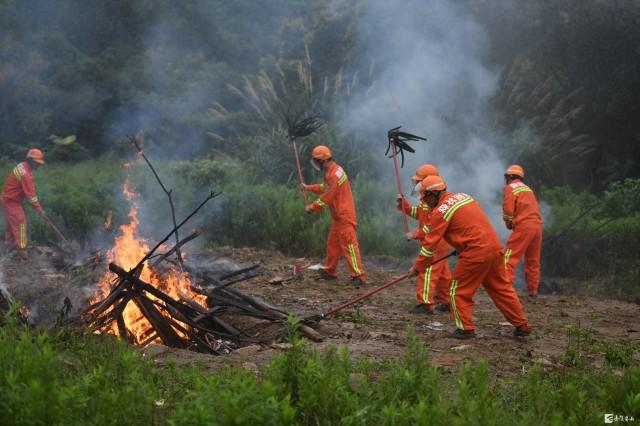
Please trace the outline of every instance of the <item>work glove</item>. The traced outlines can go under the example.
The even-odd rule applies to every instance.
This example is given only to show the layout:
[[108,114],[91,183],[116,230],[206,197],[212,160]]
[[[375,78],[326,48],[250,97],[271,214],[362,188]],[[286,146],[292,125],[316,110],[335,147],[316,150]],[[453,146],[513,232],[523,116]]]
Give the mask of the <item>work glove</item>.
[[399,211],[403,211],[402,207],[403,205],[403,201],[404,197],[400,194],[397,195],[396,204],[396,209]]
[[414,235],[413,232],[407,232],[405,235],[406,240],[409,241],[413,240],[414,239]]

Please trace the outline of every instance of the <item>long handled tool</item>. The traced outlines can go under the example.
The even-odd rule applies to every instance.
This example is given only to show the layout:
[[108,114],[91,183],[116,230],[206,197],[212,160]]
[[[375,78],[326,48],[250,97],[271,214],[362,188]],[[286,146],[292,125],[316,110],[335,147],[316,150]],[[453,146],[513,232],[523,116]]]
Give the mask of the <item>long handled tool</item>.
[[45,214],[43,216],[45,220],[58,236],[66,247],[70,247],[70,243],[65,237],[56,225],[51,221],[49,217]]
[[[373,289],[358,297],[331,309],[324,313],[314,315],[302,320],[304,322],[319,322],[319,321],[335,314],[357,303],[370,297],[375,294],[408,278],[408,274],[405,274]],[[452,252],[434,261],[431,265],[441,262],[457,254],[456,251],[452,251]]]
[[[388,130],[388,140],[389,144],[385,156],[391,151],[394,164],[396,181],[398,192],[402,197],[403,194],[397,157],[398,153],[401,155],[401,161],[402,159],[401,168],[404,164],[404,150],[414,153],[416,152],[411,146],[407,144],[407,141],[416,141],[427,140],[425,138],[405,132],[399,130],[401,126]],[[406,214],[403,210],[404,227],[405,233],[409,233],[409,228],[408,219]]]
[[[294,139],[293,141],[293,147],[296,165],[298,175],[300,183],[303,185],[304,183],[304,179],[302,173],[299,157],[296,141]],[[305,206],[308,202],[307,193],[303,191],[303,194]]]

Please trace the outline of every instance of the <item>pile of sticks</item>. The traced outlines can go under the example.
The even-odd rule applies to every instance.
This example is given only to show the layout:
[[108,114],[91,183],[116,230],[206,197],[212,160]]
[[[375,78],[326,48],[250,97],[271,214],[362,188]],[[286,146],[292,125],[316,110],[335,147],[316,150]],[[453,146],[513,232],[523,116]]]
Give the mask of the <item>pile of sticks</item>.
[[[90,307],[85,314],[89,326],[96,331],[105,331],[111,329],[113,323],[117,324],[118,335],[132,344],[146,345],[154,341],[160,341],[167,346],[220,355],[228,352],[229,345],[223,342],[232,342],[236,347],[249,343],[266,343],[272,336],[256,337],[249,334],[248,330],[242,330],[221,317],[246,316],[281,324],[287,320],[288,313],[261,300],[232,287],[230,285],[256,276],[250,273],[260,266],[254,265],[217,277],[207,273],[206,287],[192,287],[195,291],[208,296],[207,307],[202,306],[187,295],[180,293],[180,300],[176,300],[155,287],[139,278],[137,271],[126,271],[112,262],[108,268],[117,278],[117,284],[106,298]],[[125,325],[123,313],[128,303],[134,303],[151,326],[138,340]],[[322,340],[322,336],[308,326],[300,325],[300,331],[306,336],[317,341]]]

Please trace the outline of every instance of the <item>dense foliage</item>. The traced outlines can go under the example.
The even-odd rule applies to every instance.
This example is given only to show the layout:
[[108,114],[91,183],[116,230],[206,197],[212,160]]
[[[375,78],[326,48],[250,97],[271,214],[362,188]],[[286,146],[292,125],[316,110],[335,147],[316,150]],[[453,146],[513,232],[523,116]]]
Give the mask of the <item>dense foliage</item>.
[[617,348],[608,349],[607,366],[599,371],[591,370],[570,347],[564,355],[566,372],[545,372],[540,365],[527,366],[519,378],[494,378],[486,361],[466,365],[454,376],[430,365],[427,348],[410,332],[404,360],[379,362],[353,360],[347,352],[331,348],[322,352],[311,350],[295,333],[295,320],[289,322],[289,341],[293,347],[272,361],[259,377],[240,368],[221,367],[222,371],[213,374],[197,364],[179,368],[170,361],[165,368],[157,368],[151,360],[113,338],[65,330],[36,332],[20,325],[13,316],[8,316],[0,331],[0,422],[4,425],[65,424],[171,424],[175,425],[246,424],[346,424],[357,425],[380,424],[435,424],[439,425],[474,424],[492,425],[601,424],[603,413],[621,413],[640,418],[640,368],[627,365],[629,356]]

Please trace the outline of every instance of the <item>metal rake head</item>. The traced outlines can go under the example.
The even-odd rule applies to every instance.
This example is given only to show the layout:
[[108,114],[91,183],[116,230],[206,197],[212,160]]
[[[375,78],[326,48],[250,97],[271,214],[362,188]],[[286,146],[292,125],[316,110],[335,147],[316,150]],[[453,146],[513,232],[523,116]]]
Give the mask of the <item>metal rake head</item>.
[[415,153],[415,151],[406,141],[426,141],[426,138],[421,137],[404,131],[400,131],[401,126],[397,127],[393,128],[388,131],[388,141],[389,143],[385,155],[390,158],[394,155],[389,156],[388,154],[394,145],[396,149],[396,153],[399,153],[401,157],[401,168],[404,164],[404,152],[405,150],[412,153]]

